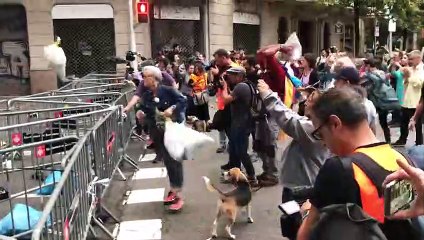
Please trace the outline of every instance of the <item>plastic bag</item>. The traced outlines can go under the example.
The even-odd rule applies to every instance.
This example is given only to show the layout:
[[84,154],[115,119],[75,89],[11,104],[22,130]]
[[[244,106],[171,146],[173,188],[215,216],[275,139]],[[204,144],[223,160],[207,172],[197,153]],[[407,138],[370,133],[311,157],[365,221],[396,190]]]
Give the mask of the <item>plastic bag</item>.
[[44,47],[44,57],[49,61],[49,65],[55,70],[57,75],[60,80],[65,80],[66,74],[66,60],[67,62],[66,56],[63,50],[59,45],[61,41],[59,37],[56,42],[50,45]]
[[41,189],[37,190],[36,193],[40,195],[50,195],[53,191],[55,187],[55,183],[59,182],[59,181],[61,178],[62,173],[59,171],[55,171],[51,173],[50,173],[45,180],[44,179],[43,185],[49,185],[41,187]]
[[178,161],[185,160],[190,160],[194,159],[193,155],[194,149],[196,149],[207,143],[212,143],[215,141],[213,139],[205,134],[196,131],[192,129],[187,127],[183,124],[175,123],[171,121],[166,121],[165,125],[164,142],[165,147],[169,153],[172,158]]
[[[0,235],[12,236],[14,228],[16,230],[16,234],[21,233],[33,229],[38,222],[42,215],[42,212],[24,204],[16,204],[11,212],[7,214],[4,218],[0,220]],[[52,220],[49,218],[46,225],[50,226]],[[13,223],[12,220],[12,215],[13,217]]]
[[289,55],[285,54],[284,58],[286,59],[284,60],[299,60],[302,55],[302,47],[300,42],[297,36],[296,32],[293,32],[288,38],[286,42],[282,45],[285,47],[291,47],[292,49],[291,53]]

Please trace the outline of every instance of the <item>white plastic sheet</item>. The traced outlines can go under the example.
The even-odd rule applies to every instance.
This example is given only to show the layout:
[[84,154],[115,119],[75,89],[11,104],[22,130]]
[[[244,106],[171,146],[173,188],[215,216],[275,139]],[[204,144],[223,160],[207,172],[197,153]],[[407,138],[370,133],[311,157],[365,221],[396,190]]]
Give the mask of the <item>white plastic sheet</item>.
[[67,62],[66,56],[62,48],[57,45],[60,44],[60,38],[58,38],[58,40],[54,43],[50,45],[44,47],[44,56],[49,62],[50,67],[52,67],[56,72],[60,80],[65,80],[66,74],[66,60]]
[[296,32],[293,32],[288,38],[286,42],[283,45],[287,47],[291,47],[292,49],[292,51],[290,55],[286,57],[290,58],[287,60],[299,60],[302,55],[302,47],[300,42],[297,36]]
[[205,134],[196,131],[190,128],[185,126],[183,123],[181,124],[170,121],[166,121],[165,125],[164,144],[171,157],[178,161],[185,160],[190,160],[194,159],[193,153],[195,149],[198,150],[198,148],[208,143],[212,143],[215,141],[213,139]]

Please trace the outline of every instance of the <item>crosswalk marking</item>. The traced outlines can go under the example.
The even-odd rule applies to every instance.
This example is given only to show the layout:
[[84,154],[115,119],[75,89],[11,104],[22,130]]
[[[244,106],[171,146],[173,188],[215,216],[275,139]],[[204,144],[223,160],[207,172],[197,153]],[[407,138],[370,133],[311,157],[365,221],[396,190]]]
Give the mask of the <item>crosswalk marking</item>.
[[139,162],[143,162],[152,161],[156,158],[156,154],[152,153],[150,154],[148,154],[144,155],[144,158],[142,153],[142,155],[140,155],[139,160]]
[[162,167],[158,167],[160,168],[142,168],[133,175],[133,180],[150,179],[159,178],[163,178],[167,177],[167,173],[166,168]]
[[146,220],[126,221],[121,223],[119,232],[117,240],[129,240],[127,239],[136,240],[158,240],[162,239],[161,233],[162,225],[162,219],[150,219]]
[[127,204],[145,203],[154,202],[159,202],[163,201],[164,196],[165,192],[165,188],[154,188],[156,189],[151,189],[133,190],[128,197],[127,202]]

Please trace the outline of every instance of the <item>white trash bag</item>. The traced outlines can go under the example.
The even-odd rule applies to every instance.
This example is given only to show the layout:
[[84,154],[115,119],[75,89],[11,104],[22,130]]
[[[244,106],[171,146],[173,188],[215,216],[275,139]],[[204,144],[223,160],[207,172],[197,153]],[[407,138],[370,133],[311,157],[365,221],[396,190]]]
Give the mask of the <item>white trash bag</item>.
[[63,50],[59,45],[60,45],[61,39],[58,37],[55,43],[52,44],[44,47],[44,56],[49,62],[49,66],[53,68],[55,70],[58,77],[61,81],[65,80],[66,74],[66,60],[67,62],[66,56]]
[[165,147],[169,153],[172,158],[178,161],[185,160],[194,160],[193,152],[205,144],[214,142],[214,140],[210,137],[205,134],[196,131],[184,125],[184,123],[181,124],[170,121],[166,121],[165,124],[164,143]]
[[284,60],[298,60],[301,58],[302,54],[302,47],[300,42],[297,36],[296,32],[293,32],[288,38],[286,42],[282,45],[288,47],[292,47],[293,50],[289,56],[286,55],[285,57],[289,58]]

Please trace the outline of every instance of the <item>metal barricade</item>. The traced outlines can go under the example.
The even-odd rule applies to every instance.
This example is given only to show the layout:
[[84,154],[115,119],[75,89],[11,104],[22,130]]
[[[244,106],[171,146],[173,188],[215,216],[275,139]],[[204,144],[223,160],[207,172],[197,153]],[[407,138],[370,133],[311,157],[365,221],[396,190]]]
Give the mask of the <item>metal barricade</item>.
[[[119,92],[123,93],[124,92],[133,91],[134,87],[134,85],[128,82],[123,82],[125,83],[120,83],[106,84],[90,86],[76,88],[72,88],[65,90],[60,90],[60,92],[65,93],[96,93],[115,92]],[[91,84],[86,84],[89,85]]]
[[77,240],[86,238],[90,227],[90,223],[92,219],[92,215],[95,209],[96,199],[92,189],[97,183],[91,173],[90,168],[90,148],[86,143],[90,133],[81,138],[75,148],[73,154],[65,159],[68,163],[62,173],[61,179],[57,182],[56,186],[47,203],[38,222],[34,228],[32,238],[33,240],[46,239],[73,239]]
[[8,145],[19,145],[47,139],[54,138],[60,135],[65,136],[82,136],[92,128],[95,124],[108,110],[100,105],[87,105],[82,106],[42,109],[39,110],[13,111],[0,112],[0,120],[2,124],[0,128],[0,140],[4,142]]
[[68,102],[75,103],[81,102],[82,103],[88,103],[103,104],[114,105],[114,103],[122,94],[114,92],[100,93],[82,93],[74,94],[70,93],[54,92],[56,93],[52,96],[32,97],[28,99],[22,98],[14,99],[9,101],[9,109],[14,107],[17,103],[22,102],[30,102],[30,101],[42,103],[42,101],[46,101],[46,103],[52,102],[62,102],[65,106],[65,104],[69,105]]
[[[61,92],[59,91],[54,93],[55,95],[51,96],[33,97],[29,99],[22,98],[14,99],[9,101],[9,109],[21,109],[26,107],[32,109],[49,108],[60,103],[62,107],[68,107],[69,104],[78,105],[78,103],[89,105],[92,103],[99,104],[106,106],[115,106],[119,105],[126,106],[132,97],[133,95],[133,91],[120,92],[94,93],[77,93],[71,94],[67,91]],[[133,111],[131,111],[127,114],[130,115],[121,122],[122,131],[119,137],[123,137],[124,149],[125,150],[133,134],[135,127],[135,115]],[[126,156],[126,159],[129,160],[131,165],[136,165],[135,161]]]
[[[64,137],[46,140],[8,148],[0,149],[0,154],[2,161],[0,176],[0,185],[3,189],[0,201],[0,216],[5,216],[3,225],[0,231],[0,235],[2,234],[18,238],[24,238],[31,234],[32,229],[37,221],[37,217],[44,208],[44,198],[48,198],[53,191],[55,183],[57,183],[61,177],[62,170],[61,161],[64,156],[69,155],[72,151],[74,146],[78,141],[78,137]],[[24,152],[25,156],[21,159],[15,159],[15,152]]]
[[59,87],[59,91],[72,89],[99,85],[112,84],[121,83],[126,80],[125,79],[124,77],[117,77],[119,76],[113,77],[105,77],[103,78],[99,77],[95,77],[89,78],[87,75],[87,78],[80,79],[74,80],[70,82],[64,86],[60,88]]
[[[121,157],[119,152],[121,143],[117,135],[119,131],[119,127],[117,119],[121,116],[119,109],[110,112],[93,127],[93,131],[82,138],[76,147],[70,158],[64,160],[66,167],[60,180],[55,189],[44,210],[41,218],[34,230],[33,240],[43,239],[85,239],[89,230],[94,231],[91,227],[91,221],[98,226],[113,240],[115,235],[111,232],[97,219],[95,210],[101,207],[108,214],[117,222],[117,218],[104,206],[102,205],[100,200],[106,192],[110,179],[118,168]],[[77,183],[81,190],[70,189],[75,178],[71,173],[75,172],[79,173],[77,169],[87,161],[88,158],[91,163],[91,166],[84,166],[89,168],[94,166],[96,174],[90,181],[85,180]],[[62,216],[62,218],[51,221],[55,216]],[[107,185],[102,189],[98,189],[100,184]],[[91,199],[87,199],[87,193],[91,193]],[[61,194],[61,192],[66,192],[69,194]],[[89,206],[87,209],[81,206]]]
[[[138,170],[137,163],[125,153],[135,126],[135,117],[132,111],[128,117],[122,117],[122,107],[127,105],[135,89],[126,82],[122,82],[123,78],[113,74],[89,74],[81,79],[75,80],[58,90],[0,101],[0,153],[1,167],[0,178],[5,177],[7,182],[11,181],[23,185],[9,187],[7,200],[0,198],[0,218],[3,210],[13,212],[15,206],[23,201],[27,214],[19,217],[27,221],[27,228],[23,231],[19,231],[14,227],[8,235],[13,239],[32,235],[32,239],[85,239],[89,230],[96,233],[90,224],[93,223],[100,227],[112,240],[115,236],[96,217],[96,212],[100,207],[117,222],[117,218],[105,207],[101,205],[101,199],[108,190],[108,183],[117,172],[123,180],[127,180],[119,167],[123,160]],[[42,212],[41,217],[35,221],[30,221],[30,212],[33,208]],[[46,174],[53,176],[53,183],[47,184],[43,180]],[[37,197],[44,188],[48,188],[52,191],[46,196]],[[8,205],[7,209],[1,207],[2,203]],[[24,181],[14,181],[15,177]],[[54,174],[60,174],[57,180]],[[45,197],[49,200],[44,204]]]
[[[125,178],[119,168],[120,161],[125,159],[122,154],[122,142],[118,135],[120,133],[121,107],[112,107],[107,109],[60,118],[59,120],[81,117],[96,113],[103,113],[83,137],[64,137],[34,142],[2,150],[0,154],[4,154],[19,151],[26,151],[33,148],[36,159],[50,155],[52,160],[47,163],[23,159],[19,169],[25,177],[26,170],[31,171],[62,171],[54,166],[65,166],[64,172],[60,176],[60,180],[65,182],[64,187],[61,191],[60,196],[55,197],[54,209],[46,209],[42,212],[50,211],[47,224],[44,228],[42,239],[59,239],[66,238],[67,231],[74,232],[75,236],[68,239],[83,239],[90,224],[91,220],[113,239],[112,235],[95,216],[94,209],[102,208],[107,213],[117,222],[117,218],[111,214],[109,210],[100,204],[100,200],[108,189],[91,190],[91,199],[87,194],[88,184],[92,187],[98,183],[108,183],[116,171]],[[84,149],[83,157],[81,152],[75,153],[78,157],[78,162],[72,159],[74,152],[66,153],[62,159],[53,150],[58,148],[70,151],[69,147],[63,141],[71,138],[73,150]],[[36,126],[42,123],[55,121],[56,119],[40,121],[0,128],[0,132],[12,129],[20,129],[25,126]],[[20,195],[27,199],[29,191],[26,184],[23,184]],[[16,234],[15,229],[12,233],[14,237],[26,235],[31,232],[32,228],[27,231]],[[76,170],[69,176],[64,173],[68,167]],[[72,229],[66,229],[66,223],[75,220]],[[38,183],[39,187],[35,187],[29,190],[36,191],[47,186]],[[34,206],[33,202],[25,201],[26,206]],[[83,181],[79,179],[81,175],[87,176]],[[9,166],[8,174],[14,168]],[[9,203],[10,209],[11,212],[13,204]],[[62,146],[57,146],[57,142],[61,142]],[[94,178],[102,180],[97,182]],[[36,209],[41,209],[39,204]],[[55,188],[59,188],[59,182]],[[71,179],[65,180],[66,176]],[[71,213],[67,212],[70,208]],[[72,217],[75,213],[76,218]]]

